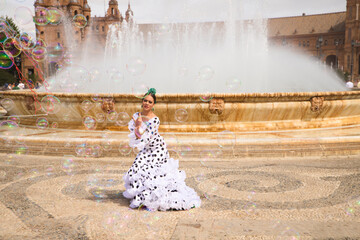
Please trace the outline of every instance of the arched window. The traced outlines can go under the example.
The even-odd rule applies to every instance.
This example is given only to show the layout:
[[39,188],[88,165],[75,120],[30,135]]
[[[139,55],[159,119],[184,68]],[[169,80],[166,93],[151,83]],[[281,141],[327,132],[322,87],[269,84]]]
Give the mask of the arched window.
[[89,16],[86,16],[87,22],[89,22]]
[[74,15],[78,15],[78,11],[76,9],[74,12]]
[[102,27],[102,32],[106,31],[105,30],[105,27],[103,25]]
[[114,8],[111,9],[111,14],[114,15]]

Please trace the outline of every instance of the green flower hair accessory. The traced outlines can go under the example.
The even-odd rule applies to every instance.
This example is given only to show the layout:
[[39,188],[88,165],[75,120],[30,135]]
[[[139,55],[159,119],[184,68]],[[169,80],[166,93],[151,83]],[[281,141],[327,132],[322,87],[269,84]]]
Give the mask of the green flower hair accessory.
[[151,88],[148,90],[148,94],[151,94],[156,95],[156,89],[155,88]]

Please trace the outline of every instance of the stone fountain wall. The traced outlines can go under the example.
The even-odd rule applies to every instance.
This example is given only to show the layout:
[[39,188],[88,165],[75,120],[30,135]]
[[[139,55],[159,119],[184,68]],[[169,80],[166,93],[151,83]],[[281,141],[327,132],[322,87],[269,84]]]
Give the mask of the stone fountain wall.
[[[235,94],[211,94],[211,101],[201,101],[201,94],[158,94],[154,112],[161,120],[161,131],[188,132],[205,132],[229,130],[234,131],[254,131],[311,128],[321,128],[352,125],[360,123],[360,92],[354,91],[350,92],[277,93]],[[7,115],[14,115],[29,116],[21,118],[21,124],[35,127],[37,118],[46,117],[49,123],[57,122],[59,128],[86,129],[83,123],[84,117],[89,116],[94,117],[101,112],[105,116],[112,111],[121,113],[116,121],[111,121],[107,119],[103,122],[97,122],[95,130],[101,130],[108,129],[122,131],[127,129],[126,125],[133,113],[141,110],[141,100],[130,94],[96,94],[64,93],[36,93],[36,98],[38,102],[34,100],[35,93],[28,91],[9,91],[0,93],[2,99],[11,99],[14,103],[13,109],[7,109]],[[55,111],[47,113],[40,109],[41,99],[48,95],[55,96],[60,101]],[[92,101],[91,108],[84,110],[81,103],[86,100]],[[178,109],[184,109],[181,120],[175,118]]]

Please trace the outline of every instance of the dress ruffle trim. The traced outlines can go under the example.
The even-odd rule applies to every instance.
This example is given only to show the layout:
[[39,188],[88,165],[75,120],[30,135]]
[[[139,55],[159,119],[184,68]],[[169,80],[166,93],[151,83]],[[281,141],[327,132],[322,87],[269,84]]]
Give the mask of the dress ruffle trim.
[[148,143],[150,138],[150,134],[148,130],[147,129],[147,125],[144,123],[143,122],[140,128],[140,132],[142,133],[141,138],[137,138],[136,134],[135,133],[135,125],[133,120],[132,119],[129,123],[129,130],[132,132],[128,135],[129,139],[129,146],[133,148],[137,148],[140,152]]
[[162,164],[152,169],[139,169],[136,174],[129,175],[129,173],[125,174],[123,178],[125,183],[126,190],[123,194],[124,197],[132,199],[130,207],[135,208],[143,205],[152,210],[158,210],[165,211],[170,209],[183,210],[187,210],[196,207],[200,207],[201,203],[200,198],[194,190],[186,185],[185,182],[186,175],[184,171],[178,171],[178,160],[170,158],[167,163]]

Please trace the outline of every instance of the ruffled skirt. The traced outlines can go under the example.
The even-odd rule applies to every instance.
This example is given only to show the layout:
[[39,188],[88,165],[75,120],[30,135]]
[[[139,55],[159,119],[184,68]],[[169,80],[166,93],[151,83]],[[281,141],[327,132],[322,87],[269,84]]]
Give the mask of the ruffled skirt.
[[[184,171],[178,171],[178,161],[168,157],[164,162],[160,163],[147,162],[140,165],[142,163],[136,161],[127,173],[123,177],[125,184],[126,191],[123,192],[123,196],[131,200],[130,208],[135,208],[144,206],[151,210],[158,210],[162,211],[171,210],[187,210],[196,207],[200,207],[201,203],[200,198],[194,190],[186,185],[185,182],[186,175]],[[146,155],[145,149],[144,148],[137,156]]]

